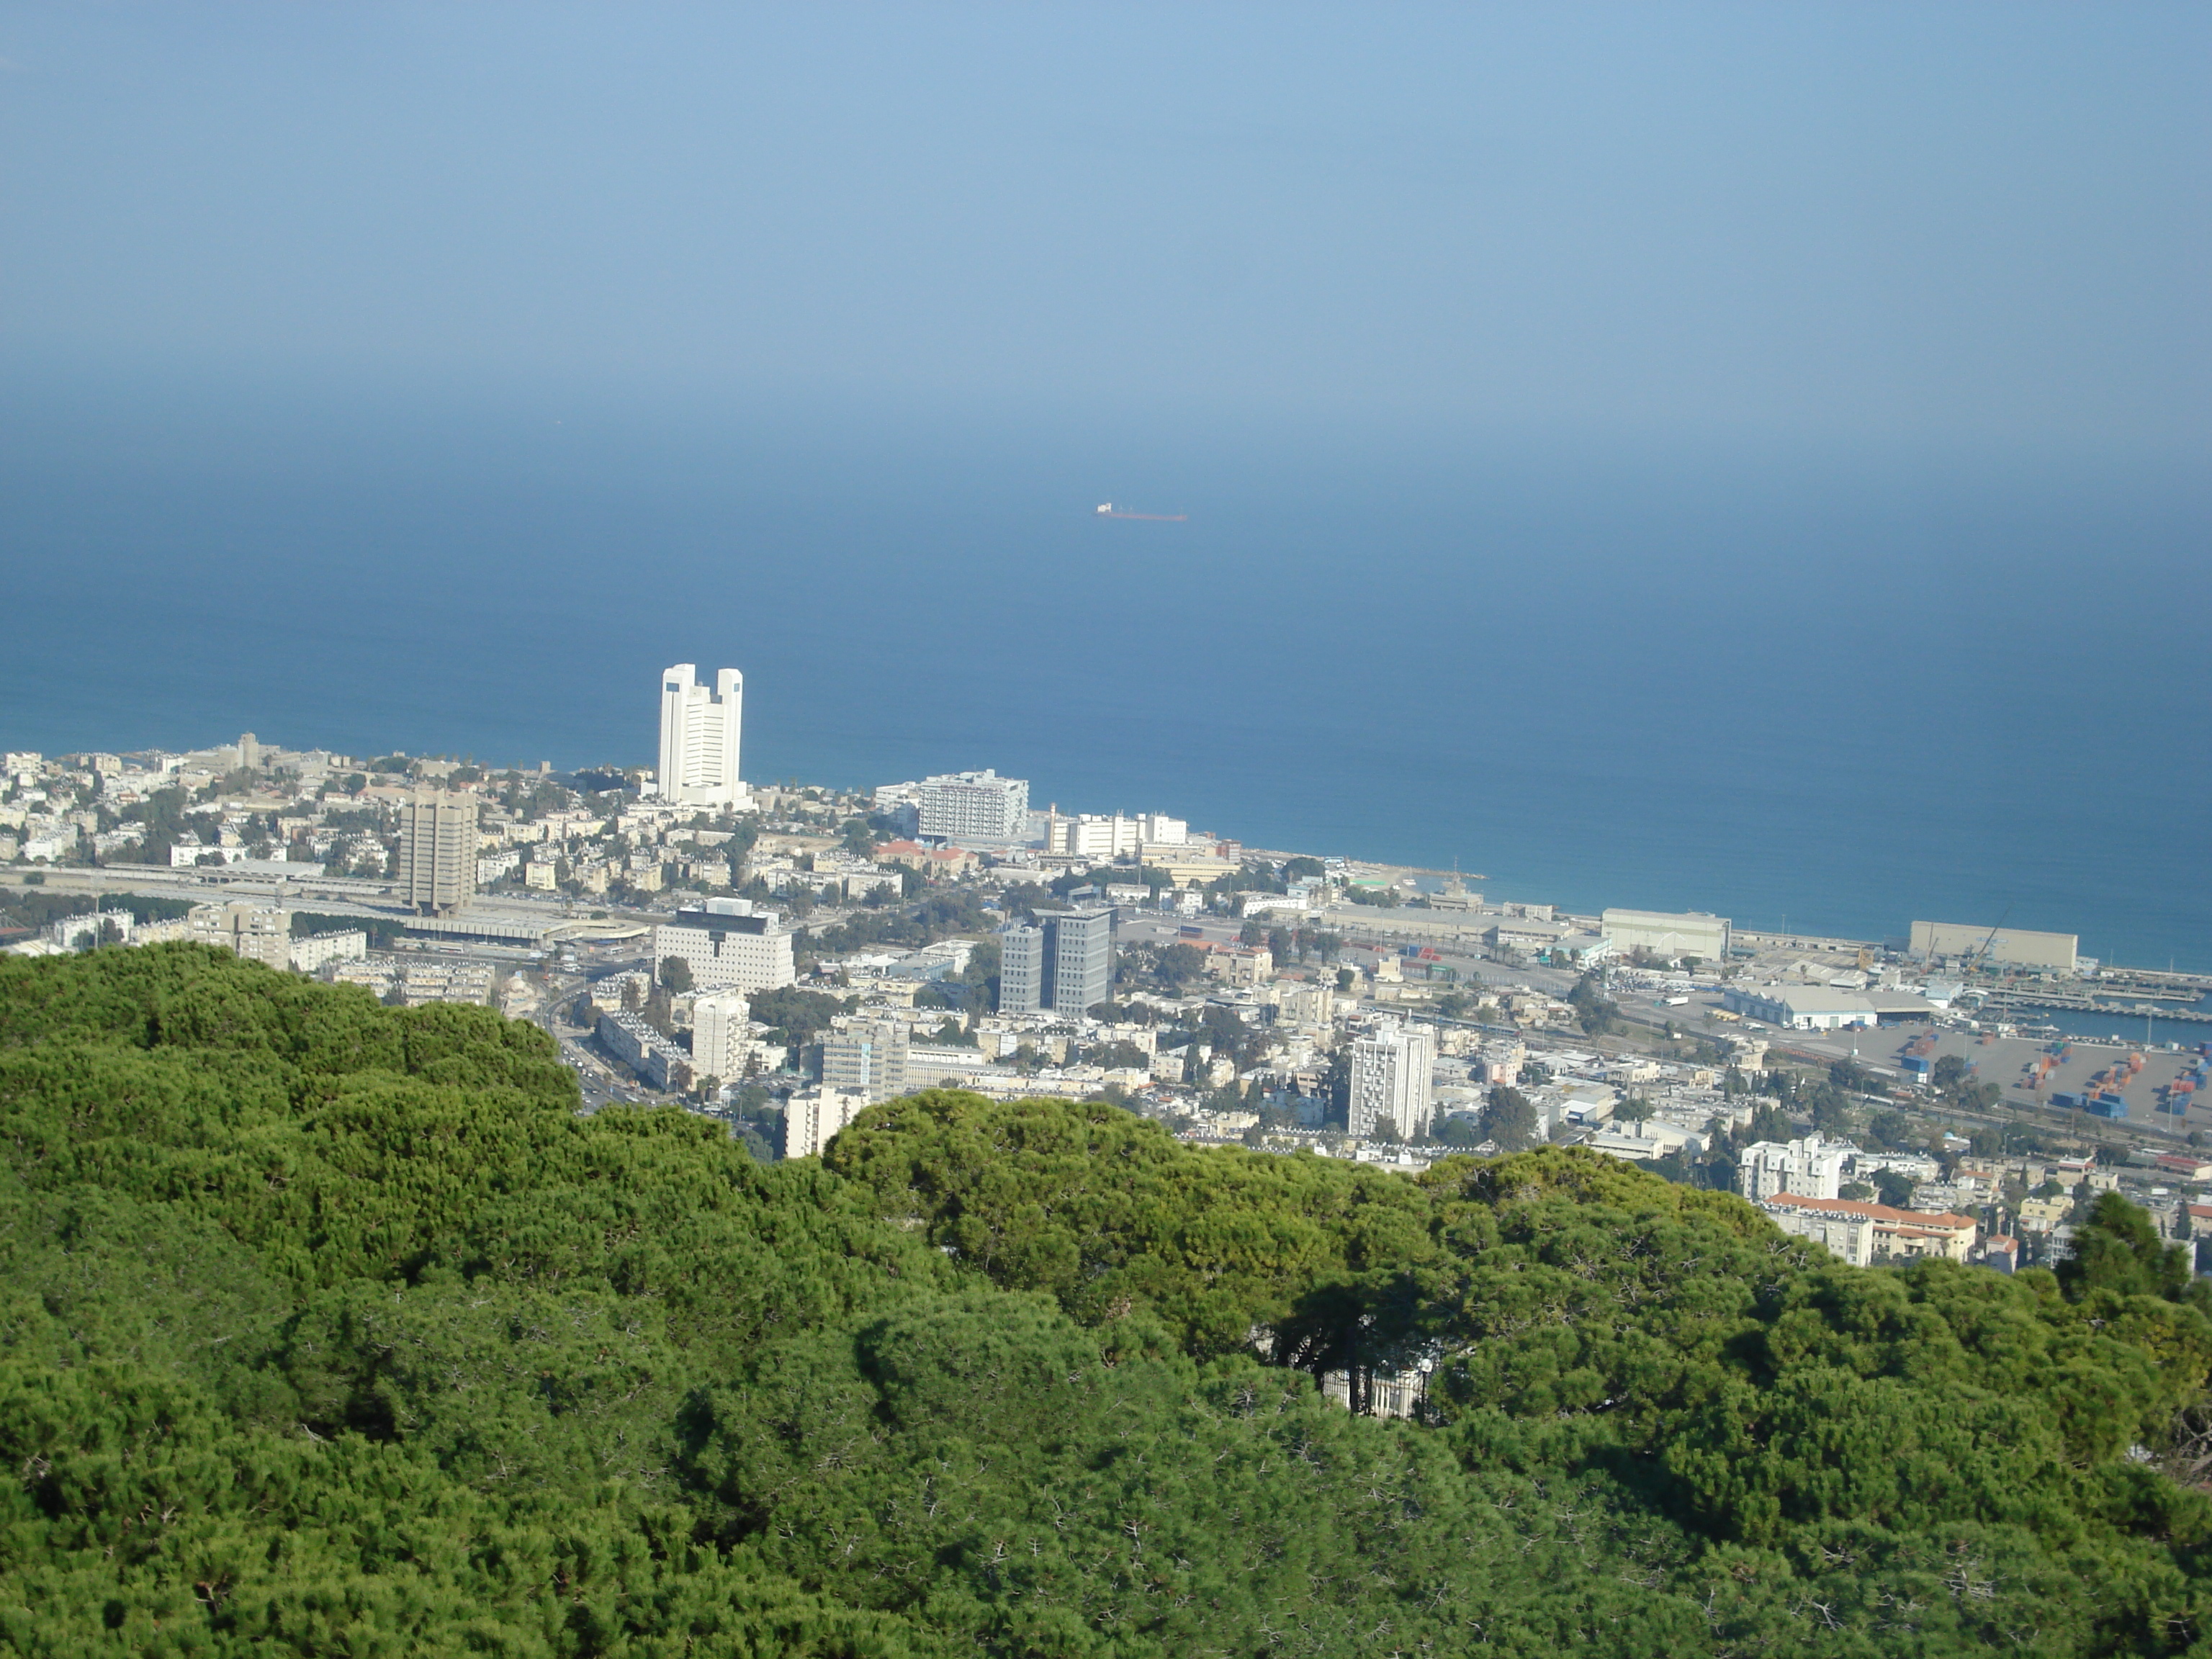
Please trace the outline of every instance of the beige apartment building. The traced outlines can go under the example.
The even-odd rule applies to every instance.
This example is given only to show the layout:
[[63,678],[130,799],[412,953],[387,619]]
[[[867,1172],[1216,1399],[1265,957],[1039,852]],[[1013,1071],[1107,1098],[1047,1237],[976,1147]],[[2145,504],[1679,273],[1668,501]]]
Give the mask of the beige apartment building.
[[186,917],[188,935],[193,941],[230,951],[240,957],[283,971],[292,967],[289,912],[279,908],[236,901],[195,905]]
[[475,896],[478,849],[477,802],[473,793],[417,788],[399,803],[400,832],[398,888],[402,900],[419,914],[442,915],[456,911]]

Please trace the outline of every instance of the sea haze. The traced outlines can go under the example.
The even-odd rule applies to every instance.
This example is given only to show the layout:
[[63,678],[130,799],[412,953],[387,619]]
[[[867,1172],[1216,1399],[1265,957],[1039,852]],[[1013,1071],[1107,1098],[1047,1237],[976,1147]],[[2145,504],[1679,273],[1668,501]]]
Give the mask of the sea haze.
[[[368,390],[106,383],[22,372],[0,409],[12,620],[0,673],[0,741],[47,750],[205,744],[247,728],[283,744],[460,753],[497,763],[650,762],[657,670],[679,659],[747,673],[747,775],[866,785],[931,771],[992,765],[1069,811],[1164,810],[1249,842],[1481,872],[1490,893],[1572,904],[1711,908],[1747,925],[1893,937],[1916,915],[2076,931],[2091,956],[2212,969],[2212,902],[2206,897],[2208,500],[2201,476],[1931,458],[1515,434],[1174,428],[1112,416],[873,407],[865,419],[793,398],[639,406],[570,389],[405,400]],[[1104,500],[1188,522],[1099,521]]]

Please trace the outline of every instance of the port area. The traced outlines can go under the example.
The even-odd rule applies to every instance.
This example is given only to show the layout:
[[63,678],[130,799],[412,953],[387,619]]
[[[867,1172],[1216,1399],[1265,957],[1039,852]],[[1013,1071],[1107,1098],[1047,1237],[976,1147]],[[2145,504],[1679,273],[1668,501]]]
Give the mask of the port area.
[[1936,1060],[1952,1055],[1971,1066],[1974,1081],[1996,1085],[2002,1091],[1999,1109],[2075,1119],[2086,1132],[2094,1128],[2092,1118],[2179,1139],[2197,1131],[2212,1136],[2212,1115],[2202,1088],[2176,1088],[2197,1073],[2202,1058],[2194,1046],[2180,1049],[2085,1037],[2044,1038],[1981,1035],[1948,1026],[1911,1025],[1851,1031],[1776,1034],[1777,1046],[1830,1060],[1850,1055],[1885,1080],[1907,1085],[1924,1081]]

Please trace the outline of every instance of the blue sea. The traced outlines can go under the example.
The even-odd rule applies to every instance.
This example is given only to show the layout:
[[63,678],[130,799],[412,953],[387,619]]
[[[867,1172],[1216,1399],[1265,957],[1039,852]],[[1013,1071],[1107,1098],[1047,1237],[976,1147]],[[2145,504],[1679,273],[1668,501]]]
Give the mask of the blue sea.
[[[285,745],[449,753],[499,764],[650,762],[658,670],[676,660],[745,671],[747,775],[867,785],[939,770],[993,766],[1066,811],[1164,811],[1244,842],[1480,873],[1486,893],[1572,905],[1711,909],[1747,926],[1890,938],[1917,917],[2070,931],[2104,960],[2210,969],[2211,495],[2202,471],[2079,458],[1991,458],[1569,434],[1443,432],[1365,417],[1342,428],[1107,411],[838,407],[834,398],[621,397],[583,387],[408,389],[21,371],[0,385],[0,505],[9,623],[0,656],[0,746],[46,750],[204,745],[247,730]],[[1099,520],[1101,501],[1188,521]]]

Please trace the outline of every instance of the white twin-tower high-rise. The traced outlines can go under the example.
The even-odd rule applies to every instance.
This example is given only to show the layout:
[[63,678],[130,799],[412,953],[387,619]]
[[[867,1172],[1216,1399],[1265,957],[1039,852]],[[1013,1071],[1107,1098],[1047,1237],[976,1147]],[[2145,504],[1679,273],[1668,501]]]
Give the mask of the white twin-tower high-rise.
[[737,669],[719,669],[712,689],[698,682],[696,665],[684,663],[667,669],[661,678],[659,764],[655,776],[655,793],[671,803],[714,808],[743,808],[750,804],[749,793],[738,773],[744,677]]

